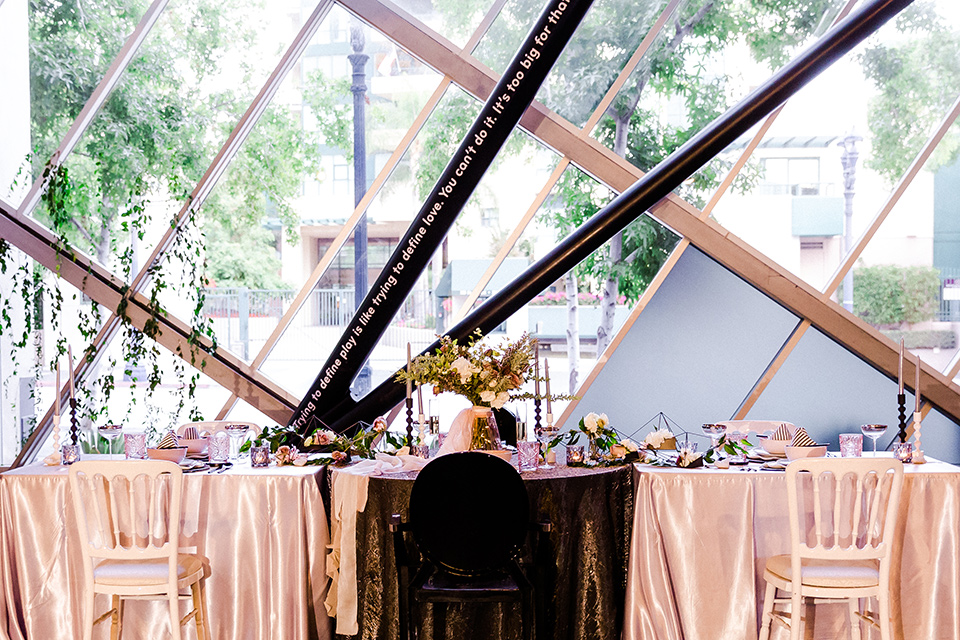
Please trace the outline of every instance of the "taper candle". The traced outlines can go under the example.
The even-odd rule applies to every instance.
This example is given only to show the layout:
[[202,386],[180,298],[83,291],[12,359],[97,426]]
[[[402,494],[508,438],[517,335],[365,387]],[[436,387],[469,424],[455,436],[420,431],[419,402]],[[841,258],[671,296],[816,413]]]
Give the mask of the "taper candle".
[[920,376],[921,368],[921,363],[919,355],[917,357],[916,373],[915,386],[915,412],[920,412],[921,408]]
[[75,392],[74,365],[72,355],[72,348],[68,344],[68,358],[69,374],[70,394],[70,398],[73,399],[76,397]]
[[54,409],[54,416],[58,418],[60,414],[61,396],[61,388],[60,367],[60,363],[58,358],[56,365],[56,401]]
[[545,382],[546,406],[546,412],[548,416],[553,414],[552,413],[551,407],[550,388],[549,362],[546,358],[544,362]]
[[540,376],[539,357],[539,347],[538,342],[535,348],[535,369],[534,373],[535,381],[535,395],[538,399],[540,396],[540,385],[539,380]]
[[901,338],[899,348],[898,373],[898,394],[904,394],[903,368],[904,344],[904,340],[905,339]]
[[412,381],[410,377],[411,369],[411,346],[408,341],[407,348],[407,363],[406,396],[407,400],[412,398]]

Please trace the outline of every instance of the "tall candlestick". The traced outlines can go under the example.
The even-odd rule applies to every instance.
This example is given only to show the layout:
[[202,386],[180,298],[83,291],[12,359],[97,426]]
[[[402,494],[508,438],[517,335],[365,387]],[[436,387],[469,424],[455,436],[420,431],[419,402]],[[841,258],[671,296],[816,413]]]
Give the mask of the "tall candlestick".
[[549,362],[545,359],[544,363],[545,379],[546,408],[546,412],[548,416],[552,415],[550,392],[550,385]]
[[68,358],[69,372],[70,394],[71,399],[75,399],[75,388],[74,369],[74,365],[72,355],[72,348],[68,344]]
[[901,338],[899,348],[898,373],[898,393],[900,394],[904,393],[903,368],[904,344],[904,340],[905,339]]
[[920,412],[921,408],[920,376],[921,368],[921,362],[918,354],[917,361],[916,369],[915,390],[915,412]]
[[411,400],[412,396],[412,379],[410,378],[411,368],[411,346],[408,341],[407,348],[407,365],[406,370],[407,374],[406,385],[406,398]]
[[422,384],[418,384],[417,389],[418,407],[419,413],[421,416],[425,415],[424,412],[422,394]]

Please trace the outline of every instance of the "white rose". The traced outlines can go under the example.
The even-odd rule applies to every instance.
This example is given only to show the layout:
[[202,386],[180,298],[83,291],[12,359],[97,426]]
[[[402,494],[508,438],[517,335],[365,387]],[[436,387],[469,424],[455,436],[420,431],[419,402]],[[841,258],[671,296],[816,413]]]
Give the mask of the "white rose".
[[620,443],[628,452],[637,452],[638,448],[637,444],[627,438],[623,438]]
[[656,431],[649,434],[644,438],[644,442],[648,447],[653,448],[659,448],[662,444],[665,439],[661,431]]
[[587,414],[584,419],[584,427],[589,434],[594,435],[597,433],[598,427],[597,421],[598,417],[596,414],[591,412]]
[[483,402],[492,403],[496,400],[497,395],[494,391],[486,390],[480,393],[480,398]]
[[603,428],[609,425],[609,419],[605,413],[601,413],[598,418],[597,421],[599,428]]
[[492,407],[497,408],[502,408],[505,403],[509,401],[510,397],[509,393],[506,391],[501,391],[491,403]]
[[454,361],[450,367],[459,373],[462,383],[466,383],[470,381],[471,376],[479,370],[475,367],[465,358],[461,356]]

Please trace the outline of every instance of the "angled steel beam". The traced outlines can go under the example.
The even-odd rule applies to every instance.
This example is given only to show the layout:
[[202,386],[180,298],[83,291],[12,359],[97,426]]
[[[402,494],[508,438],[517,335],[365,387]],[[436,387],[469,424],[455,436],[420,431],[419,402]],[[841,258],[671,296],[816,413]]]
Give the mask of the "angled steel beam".
[[[487,333],[515,312],[564,273],[601,246],[608,239],[671,192],[679,184],[837,59],[846,53],[909,4],[911,0],[873,0],[833,28],[813,45],[785,66],[745,99],[695,136],[558,245],[547,255],[451,330],[448,335],[463,339],[475,329]],[[322,415],[323,421],[340,429],[350,428],[358,419],[368,419],[383,407],[393,405],[403,392],[403,387],[388,379],[359,403],[347,398]],[[712,225],[694,216],[693,230],[697,236]],[[949,401],[958,405],[953,409],[960,417],[960,404],[955,393],[949,393]],[[692,235],[678,229],[685,236]]]
[[492,93],[464,137],[388,262],[368,292],[291,419],[290,426],[303,433],[311,429],[313,419],[348,395],[351,382],[387,328],[436,250],[441,244],[477,185],[517,124],[592,4],[593,0],[550,0],[540,14]]

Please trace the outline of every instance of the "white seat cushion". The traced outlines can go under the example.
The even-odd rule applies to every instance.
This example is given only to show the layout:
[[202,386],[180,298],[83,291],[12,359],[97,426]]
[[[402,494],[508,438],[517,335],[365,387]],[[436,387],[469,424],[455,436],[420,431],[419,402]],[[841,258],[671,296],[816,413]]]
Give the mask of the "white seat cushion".
[[[879,582],[879,566],[877,560],[849,561],[840,561],[807,559],[802,562],[801,577],[802,584],[812,587],[839,588],[853,588],[877,586]],[[791,555],[779,555],[767,559],[766,570],[789,582],[792,578]]]
[[[155,586],[166,584],[168,576],[168,561],[162,558],[139,561],[113,560],[103,560],[93,568],[93,576],[95,584],[123,587],[143,585]],[[203,566],[201,561],[197,556],[188,554],[178,554],[177,575],[179,585],[190,584],[201,578],[203,574]]]

